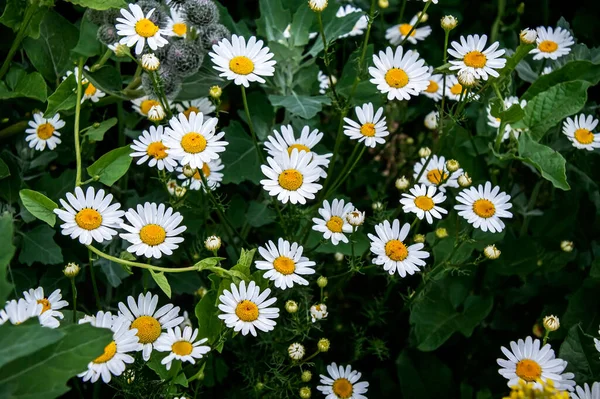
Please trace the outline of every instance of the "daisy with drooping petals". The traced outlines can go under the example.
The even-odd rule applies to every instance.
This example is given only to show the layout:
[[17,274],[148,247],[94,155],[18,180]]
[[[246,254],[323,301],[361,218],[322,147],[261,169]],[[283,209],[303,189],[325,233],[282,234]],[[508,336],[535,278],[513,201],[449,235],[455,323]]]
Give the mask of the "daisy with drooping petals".
[[405,52],[402,46],[398,46],[394,52],[391,47],[387,47],[385,52],[380,51],[378,55],[373,54],[373,61],[376,67],[369,67],[369,72],[372,77],[370,82],[376,85],[378,90],[387,95],[388,100],[408,100],[412,96],[417,96],[428,87],[430,75],[423,59],[419,59],[419,53],[413,50],[409,50]]
[[57,130],[65,126],[65,122],[60,119],[60,114],[55,114],[51,119],[44,118],[42,112],[37,112],[33,114],[33,120],[28,122],[29,128],[24,131],[28,134],[25,139],[29,143],[29,147],[42,152],[47,146],[50,150],[54,150],[58,144],[62,142],[60,138],[61,133]]
[[397,270],[401,277],[405,277],[407,274],[412,275],[427,263],[423,260],[431,256],[428,252],[420,250],[424,247],[424,243],[419,243],[408,246],[404,242],[410,231],[410,225],[407,223],[400,228],[400,221],[396,219],[391,224],[387,220],[375,226],[376,235],[367,234],[371,241],[370,251],[377,256],[372,262],[377,265],[383,265],[383,268],[390,274],[394,274]]
[[149,130],[144,130],[138,138],[133,140],[130,148],[134,151],[129,155],[134,158],[139,158],[135,164],[140,165],[151,159],[147,164],[151,167],[155,166],[160,170],[166,169],[167,171],[172,172],[177,165],[177,162],[167,154],[168,147],[163,142],[165,136],[163,126],[159,125],[158,127],[150,125]]
[[184,114],[187,119],[192,112],[205,114],[205,116],[210,114],[214,112],[216,108],[212,102],[206,97],[203,97],[188,101],[183,101],[180,103],[175,104],[176,110]]
[[448,61],[452,64],[449,70],[468,71],[484,80],[488,80],[488,76],[496,77],[500,76],[497,70],[503,69],[506,64],[506,59],[500,57],[506,53],[504,49],[497,50],[499,46],[499,42],[495,42],[485,49],[487,41],[487,35],[468,35],[466,39],[462,35],[459,43],[455,41],[451,43],[452,48],[448,48],[448,53],[457,59]]
[[589,115],[580,114],[573,119],[567,118],[563,125],[562,131],[572,143],[574,147],[581,149],[585,149],[592,152],[595,148],[600,148],[600,134],[594,134],[593,131],[598,126],[598,120]]
[[407,213],[410,212],[415,213],[419,219],[425,218],[429,224],[433,224],[433,218],[442,219],[442,214],[447,214],[448,211],[437,205],[445,201],[446,197],[442,191],[436,194],[437,186],[421,184],[422,185],[416,185],[409,190],[411,194],[407,193],[402,194],[403,198],[399,201],[403,206],[403,211]]
[[594,382],[591,388],[586,382],[583,387],[577,386],[574,393],[571,393],[571,399],[600,399],[600,382]]
[[542,347],[539,339],[534,340],[530,337],[527,337],[524,342],[521,338],[517,342],[511,341],[510,346],[511,350],[501,346],[502,351],[508,360],[504,359],[497,359],[497,363],[502,368],[498,371],[502,376],[509,380],[507,384],[509,387],[517,384],[520,379],[535,386],[539,386],[538,379],[545,381],[552,381],[557,389],[573,391],[575,383],[572,379],[575,376],[571,373],[562,373],[567,365],[566,361],[555,357],[554,351],[548,343]]
[[413,27],[418,21],[418,16],[414,16],[410,21],[411,22],[392,26],[386,30],[385,38],[389,40],[391,45],[398,45],[405,39],[411,30],[412,30],[410,37],[406,40],[412,44],[417,44],[418,41],[422,41],[430,35],[432,31],[431,27],[427,26],[420,26],[414,30]]
[[274,281],[276,287],[282,289],[291,288],[295,284],[304,285],[308,285],[308,281],[301,276],[315,273],[314,267],[316,263],[301,255],[304,248],[297,243],[291,243],[281,238],[280,237],[276,246],[273,241],[269,241],[264,247],[259,246],[258,251],[265,261],[255,261],[256,268],[260,270],[268,270],[263,275],[264,278]]
[[476,188],[470,187],[463,190],[455,197],[460,204],[455,205],[454,209],[459,210],[458,214],[465,219],[476,228],[478,228],[485,232],[489,230],[492,233],[500,232],[504,229],[505,225],[501,218],[512,218],[512,213],[507,211],[513,206],[509,201],[512,197],[504,192],[500,192],[500,187],[497,186],[492,188],[492,184],[486,181],[485,185],[480,185]]
[[[429,67],[429,72],[431,75],[429,78],[429,84],[427,88],[421,93],[437,102],[442,99],[443,92],[443,88],[444,82],[443,75],[439,74],[433,74],[433,67]],[[462,92],[462,86],[461,89]]]
[[332,362],[327,368],[328,376],[320,374],[320,383],[325,385],[317,386],[317,389],[323,393],[327,399],[368,399],[364,394],[368,392],[369,383],[365,381],[359,382],[362,373],[352,369],[350,365],[344,367]]
[[287,202],[305,204],[307,199],[315,199],[315,194],[323,187],[315,182],[326,173],[314,162],[312,154],[294,148],[290,154],[286,151],[281,152],[279,156],[267,158],[268,165],[261,165],[262,172],[267,178],[260,181],[261,185],[272,196],[277,196],[277,199],[283,203]]
[[[426,157],[420,159],[420,161],[414,165],[414,172],[413,176],[415,179],[420,175],[418,183],[424,184],[428,186],[437,186],[442,192],[446,192],[446,187],[458,188],[458,177],[463,174],[463,169],[460,168],[454,172],[449,172],[446,167],[446,162],[445,157],[441,156],[433,155],[428,164]],[[425,168],[423,172],[421,170]]]
[[64,317],[63,313],[58,310],[68,306],[68,302],[62,299],[61,290],[57,289],[50,294],[47,298],[44,295],[44,290],[41,286],[36,289],[31,289],[28,291],[23,292],[24,298],[29,304],[41,304],[42,308],[40,314],[47,314],[44,320],[46,327],[55,328],[59,327],[60,323],[57,319],[63,319]]
[[224,152],[227,141],[219,141],[225,136],[224,132],[216,133],[215,128],[218,122],[218,118],[205,118],[202,113],[191,112],[187,118],[182,112],[177,117],[173,117],[169,122],[169,127],[165,128],[165,133],[164,144],[168,146],[167,153],[182,165],[189,165],[193,168],[202,168],[203,164],[219,158],[219,153]]
[[146,202],[142,207],[141,203],[137,205],[137,211],[133,209],[129,209],[124,215],[131,224],[122,223],[120,227],[128,232],[126,233],[121,233],[120,237],[133,245],[127,247],[127,252],[134,253],[138,256],[144,255],[149,258],[161,258],[162,254],[168,255],[172,255],[173,251],[178,248],[178,244],[184,241],[183,237],[178,236],[186,230],[186,226],[179,226],[183,219],[179,212],[173,213],[173,208],[170,207],[166,208],[164,204],[159,204]]
[[360,123],[357,123],[351,119],[345,117],[344,121],[348,124],[344,126],[344,134],[355,140],[362,142],[364,141],[365,146],[374,148],[378,144],[385,144],[384,137],[388,136],[389,132],[387,128],[386,118],[383,114],[384,108],[380,107],[375,114],[372,103],[368,103],[355,107],[355,113]]
[[118,203],[111,204],[113,197],[112,193],[105,195],[105,191],[101,189],[96,192],[93,187],[88,187],[85,193],[85,195],[81,187],[75,187],[75,196],[71,193],[65,194],[68,202],[60,198],[60,202],[65,209],[54,209],[54,211],[65,223],[61,225],[63,235],[68,235],[73,239],[78,238],[80,243],[85,245],[89,245],[94,241],[101,243],[107,240],[111,240],[118,232],[114,229],[120,227],[124,211],[120,210],[121,205]]
[[[224,167],[220,159],[218,159],[204,164],[201,169],[195,169],[190,168],[190,172],[187,171],[186,167],[178,167],[176,171],[181,173],[177,177],[183,181],[182,186],[194,190],[198,190],[203,189],[206,193],[206,189],[201,174],[202,172],[210,190],[214,190],[219,187],[224,175],[220,171],[224,169]],[[190,173],[191,177],[186,176],[186,173]]]
[[207,337],[194,342],[198,335],[198,330],[188,326],[184,327],[183,333],[179,325],[174,328],[170,328],[167,332],[162,334],[155,343],[155,350],[162,352],[171,352],[160,362],[165,365],[167,370],[170,370],[173,360],[179,360],[182,362],[189,362],[195,365],[195,359],[201,359],[204,355],[210,351],[210,347],[202,344],[208,341]]
[[0,310],[0,326],[8,322],[14,325],[18,325],[33,317],[40,315],[44,306],[40,303],[31,303],[21,297],[19,300],[12,300],[6,302],[4,309]]
[[338,245],[339,241],[346,243],[350,242],[344,233],[351,233],[353,230],[346,218],[347,214],[355,209],[352,203],[345,204],[343,198],[342,200],[334,199],[331,204],[326,200],[323,201],[323,207],[318,210],[323,219],[317,218],[312,219],[315,224],[313,225],[312,229],[323,233],[324,239],[331,240],[333,245]]
[[537,27],[537,31],[536,48],[531,51],[530,54],[534,54],[533,60],[550,59],[555,60],[568,54],[571,52],[571,47],[574,43],[573,37],[568,30],[558,27],[554,29],[551,27]]
[[[368,20],[366,15],[362,15],[356,22],[351,31],[345,34],[339,36],[340,39],[345,37],[352,36],[362,35],[364,31],[368,25]],[[348,4],[340,7],[336,13],[336,18],[342,18],[350,14],[355,13],[362,13],[362,10],[351,5]]]
[[168,24],[165,30],[165,34],[172,36],[183,38],[186,38],[188,28],[183,15],[180,11],[174,8],[170,8],[170,16],[168,19]]
[[249,82],[254,82],[265,83],[263,76],[273,76],[274,70],[275,60],[270,60],[275,56],[270,51],[269,47],[263,47],[263,40],[257,40],[256,36],[249,37],[247,44],[244,37],[233,34],[230,40],[225,38],[212,47],[212,52],[209,53],[214,65],[213,68],[220,72],[219,76],[224,77],[229,80],[233,80],[236,85],[242,85],[249,88]]
[[152,107],[157,106],[161,106],[161,104],[158,100],[150,98],[149,96],[145,96],[132,100],[133,105],[133,109],[139,114],[147,118],[149,112]]
[[331,81],[330,83],[330,77],[326,74],[319,70],[318,73],[317,78],[319,82],[319,93],[321,94],[325,94],[330,85],[331,82],[332,82],[334,86],[337,82],[337,78],[335,76],[331,75]]
[[150,19],[155,9],[150,10],[145,16],[139,4],[129,4],[129,10],[121,9],[120,12],[123,18],[116,18],[119,23],[114,26],[117,28],[117,34],[124,37],[118,42],[132,48],[135,44],[135,53],[138,55],[142,54],[144,47],[147,41],[148,46],[153,50],[168,44],[167,40],[160,35],[164,34],[168,34],[153,22]]
[[[526,100],[519,101],[519,98],[515,96],[510,96],[506,98],[505,97],[503,105],[504,110],[508,110],[512,106],[518,103],[523,110],[527,104]],[[510,124],[506,124],[503,135],[502,142],[510,137],[510,133],[512,132],[517,140],[523,129],[513,129]],[[497,129],[499,129],[501,125],[501,119],[494,117],[491,113],[491,106],[487,106],[488,121],[488,125]]]
[[265,332],[273,331],[276,323],[273,319],[279,318],[279,309],[275,307],[268,307],[276,302],[277,298],[274,297],[267,299],[271,291],[268,287],[262,293],[254,281],[250,281],[246,289],[246,282],[242,280],[239,284],[239,288],[235,283],[231,283],[230,290],[225,289],[219,299],[220,303],[218,306],[223,313],[217,316],[223,320],[228,328],[233,328],[235,332],[241,331],[242,335],[246,335],[250,332],[253,336],[257,336],[256,329]]
[[180,308],[176,307],[172,304],[167,304],[156,310],[158,302],[158,296],[147,292],[145,296],[139,293],[137,304],[133,296],[128,296],[127,301],[128,307],[122,302],[118,303],[119,312],[119,316],[123,317],[131,324],[129,328],[137,330],[137,335],[142,346],[139,350],[141,350],[145,361],[149,360],[153,348],[157,340],[163,331],[177,326],[185,319],[179,315]]

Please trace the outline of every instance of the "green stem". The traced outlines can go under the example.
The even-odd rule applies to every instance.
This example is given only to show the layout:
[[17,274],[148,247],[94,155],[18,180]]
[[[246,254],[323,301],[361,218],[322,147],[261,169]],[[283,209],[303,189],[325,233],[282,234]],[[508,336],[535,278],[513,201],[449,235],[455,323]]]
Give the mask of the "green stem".
[[432,2],[432,0],[428,0],[428,1],[425,5],[423,10],[420,14],[417,21],[416,21],[415,25],[412,26],[410,30],[407,34],[402,41],[399,46],[403,46],[408,39],[412,34],[420,23],[422,19],[423,19],[425,15],[427,10]]
[[18,32],[0,69],[0,80],[8,72],[11,62],[19,47],[22,41],[25,37],[30,22],[38,8],[37,2],[30,1],[27,6],[22,23],[20,24]]
[[[443,77],[443,81],[441,106],[439,114],[438,129],[441,133],[443,130],[443,120],[445,107],[446,93],[446,84],[447,74],[444,73]],[[443,60],[444,66],[447,62],[447,53],[449,38],[449,31],[445,30],[444,50],[443,55]]]
[[137,68],[130,82],[126,87],[124,90],[131,90],[137,88],[141,83],[141,79],[142,67],[138,64]]
[[77,292],[76,288],[75,281],[74,282],[75,277],[71,277],[73,278],[70,278],[71,282],[72,293],[73,299],[73,323],[76,324],[77,324],[77,317],[76,306]]
[[347,178],[351,173],[352,171],[356,166],[362,157],[367,147],[363,145],[361,150],[358,156],[354,161],[348,170],[339,177],[338,180],[329,191],[329,193],[333,193]]
[[27,127],[28,125],[28,121],[21,121],[16,123],[1,130],[0,131],[0,139],[4,139],[18,133],[22,133]]
[[76,187],[81,185],[81,176],[82,172],[81,159],[81,153],[79,132],[80,122],[81,101],[82,95],[82,74],[84,62],[84,58],[80,58],[78,62],[77,90],[76,103],[75,117],[74,126],[74,144],[76,160],[76,176],[75,185]]
[[338,95],[333,81],[332,74],[330,66],[330,61],[328,55],[328,44],[325,36],[323,24],[322,19],[321,12],[317,12],[317,18],[319,25],[320,35],[322,39],[324,50],[324,58],[323,56],[325,67],[326,65],[326,70],[330,85],[330,87],[334,95],[335,99],[338,104],[340,103]]
[[173,115],[172,114],[170,106],[167,98],[164,92],[162,84],[160,77],[156,71],[148,71],[151,77],[155,90],[157,93],[159,98],[158,99],[161,103],[168,119],[171,119]]
[[95,64],[91,67],[90,72],[94,72],[101,68],[110,58],[113,53],[112,50],[108,49],[103,55],[101,59]]
[[101,257],[116,263],[132,267],[139,267],[139,268],[152,270],[157,272],[176,273],[186,272],[190,271],[199,270],[197,267],[193,266],[181,268],[169,268],[154,266],[137,262],[130,261],[109,255],[90,245],[86,247],[92,252],[96,254]]
[[398,22],[401,24],[403,21],[405,11],[407,0],[402,0],[401,7],[400,9]]
[[491,43],[496,42],[499,33],[499,29],[506,5],[506,0],[498,0],[498,12],[495,20],[492,26],[491,35]]
[[[531,195],[530,199],[526,208],[526,213],[533,209],[537,200],[538,195],[541,187],[543,183],[543,180],[539,180],[535,185]],[[523,223],[520,230],[520,237],[522,237],[526,234],[528,229],[528,225],[530,220],[526,214],[524,217]]]
[[543,339],[543,343],[542,346],[546,345],[547,342],[549,337],[550,331],[546,329]]
[[96,280],[95,273],[93,269],[93,263],[91,246],[88,246],[89,264],[92,283],[96,302],[96,305],[97,309],[101,309],[101,302],[98,288]]
[[241,85],[242,98],[248,124],[253,141],[256,150],[260,160],[263,165],[265,162],[265,158],[259,147],[258,139],[256,135],[249,109],[247,99],[245,87]]

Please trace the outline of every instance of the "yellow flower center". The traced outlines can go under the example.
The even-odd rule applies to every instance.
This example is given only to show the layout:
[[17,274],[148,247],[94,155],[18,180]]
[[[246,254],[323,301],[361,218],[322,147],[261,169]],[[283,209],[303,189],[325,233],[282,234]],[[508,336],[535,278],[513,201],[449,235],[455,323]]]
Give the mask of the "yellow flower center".
[[476,50],[470,52],[465,55],[463,61],[468,67],[477,68],[482,68],[486,65],[487,59],[485,55],[481,52]]
[[473,203],[473,209],[474,213],[480,217],[485,218],[489,218],[493,216],[496,212],[494,204],[490,201],[486,199],[479,199]]
[[443,171],[444,170],[437,169],[433,169],[427,173],[427,177],[428,181],[436,185],[441,183],[448,178],[448,174]]
[[298,170],[294,169],[289,169],[283,171],[278,178],[279,185],[283,188],[290,191],[295,191],[302,186],[303,182],[303,176]]
[[536,362],[532,360],[528,359],[523,359],[517,363],[516,369],[516,373],[518,377],[519,377],[525,381],[530,382],[536,381],[537,379],[541,377],[542,371],[541,366]]
[[408,76],[404,70],[397,68],[392,68],[386,72],[385,77],[385,81],[392,87],[397,88],[401,88],[407,85],[409,81]]
[[116,341],[113,341],[107,345],[104,349],[104,351],[102,355],[93,360],[93,362],[97,364],[101,363],[105,363],[112,359],[115,355],[117,351]]
[[159,31],[159,27],[147,18],[143,18],[136,22],[135,26],[135,30],[137,34],[145,38],[148,38],[153,36]]
[[205,150],[207,143],[206,139],[200,134],[195,132],[191,132],[184,135],[181,141],[181,145],[184,151],[194,154],[199,153]]
[[159,160],[163,159],[167,157],[167,154],[165,150],[168,149],[161,141],[156,141],[158,142],[153,142],[149,144],[147,150],[147,154],[158,160]]
[[173,344],[172,345],[172,352],[180,356],[186,356],[191,354],[193,350],[193,347],[191,343],[187,341],[178,341]]
[[544,40],[538,45],[538,49],[542,52],[549,53],[555,52],[558,48],[558,44],[556,42],[549,40]]
[[93,96],[97,91],[96,87],[90,82],[87,86],[85,90],[85,95],[89,97]]
[[186,34],[187,30],[187,26],[185,23],[179,22],[181,23],[177,23],[173,24],[172,31],[178,36],[182,36]]
[[434,208],[434,202],[430,197],[426,196],[419,196],[415,198],[414,203],[419,209],[426,211],[428,211]]
[[[408,24],[401,24],[398,29],[402,36],[407,36],[411,29],[412,29],[412,25]],[[415,30],[413,30],[410,36],[415,36],[416,32],[416,28]]]
[[160,336],[161,332],[161,326],[157,319],[151,316],[144,315],[137,318],[131,323],[130,329],[137,329],[137,335],[139,338],[139,342],[143,344],[152,343]]
[[44,124],[38,126],[37,131],[37,135],[40,139],[45,140],[49,139],[53,134],[55,130],[54,126],[52,124],[48,123],[44,123]]
[[310,152],[310,148],[308,146],[301,144],[297,143],[297,144],[290,145],[287,150],[290,155],[294,149],[297,149],[299,153],[300,152],[303,151]]
[[[208,178],[211,172],[209,167],[208,167],[207,163],[204,163],[201,169],[205,178]],[[202,180],[202,178],[200,174],[198,168],[192,177],[197,180]]]
[[294,260],[288,257],[284,256],[279,256],[274,260],[273,265],[274,269],[280,273],[284,275],[288,275],[293,273],[295,270],[295,264]]
[[577,141],[582,144],[590,144],[594,141],[594,136],[592,132],[586,129],[580,128],[582,129],[578,129],[574,132],[574,136]]
[[189,119],[189,117],[192,112],[197,113],[201,112],[200,111],[199,108],[198,108],[194,106],[191,106],[187,108],[183,113],[186,117],[187,118]]
[[408,254],[408,250],[405,244],[397,239],[392,239],[386,243],[385,248],[385,252],[388,257],[394,261],[402,261],[407,258]]
[[140,110],[143,115],[147,115],[151,108],[154,106],[160,105],[161,104],[157,101],[148,99],[141,102],[140,106]]
[[425,91],[429,93],[435,93],[439,90],[439,86],[435,81],[431,80],[430,80],[427,88]]
[[46,312],[46,311],[51,309],[51,305],[49,300],[45,298],[37,300],[38,305],[39,304],[42,304],[43,308],[42,309],[42,313]]
[[457,83],[453,85],[450,90],[452,94],[456,95],[460,95],[461,94],[463,89],[461,84],[459,83]]
[[97,229],[101,225],[102,221],[102,217],[99,212],[93,209],[89,208],[85,208],[76,213],[75,220],[78,226],[86,230],[92,230]]
[[347,399],[351,397],[353,393],[353,387],[351,383],[345,378],[340,378],[335,380],[332,386],[333,393],[340,399]]
[[366,123],[361,126],[360,131],[361,134],[367,137],[371,137],[375,136],[376,131],[375,126],[373,123]]
[[332,216],[326,224],[326,225],[329,230],[333,232],[338,233],[342,232],[342,228],[344,223],[341,217],[337,216]]
[[235,73],[241,75],[248,75],[254,71],[254,64],[252,60],[245,56],[237,56],[232,58],[229,64],[230,69]]
[[164,242],[166,237],[166,233],[165,229],[161,226],[156,224],[148,224],[141,228],[140,233],[139,232],[141,241],[148,245],[153,246],[159,245]]
[[257,306],[254,302],[247,300],[242,300],[236,307],[235,312],[239,319],[246,322],[251,322],[257,320],[259,315],[259,311]]

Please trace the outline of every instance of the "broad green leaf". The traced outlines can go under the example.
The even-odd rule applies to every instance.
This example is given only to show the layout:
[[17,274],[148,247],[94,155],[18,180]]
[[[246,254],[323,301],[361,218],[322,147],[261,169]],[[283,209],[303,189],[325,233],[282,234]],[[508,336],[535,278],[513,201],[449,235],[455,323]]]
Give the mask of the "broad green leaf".
[[250,271],[252,262],[256,249],[246,250],[242,248],[240,257],[236,265],[231,268],[232,271],[237,271],[243,274],[243,280],[250,280]]
[[[24,14],[28,4],[27,0],[9,0],[5,2],[6,6],[3,13],[0,17],[0,23],[12,29],[16,32],[20,27],[23,22]],[[27,27],[26,35],[36,40],[40,35],[40,23],[48,9],[47,7],[41,6],[36,8]]]
[[108,186],[111,186],[124,175],[127,173],[132,160],[129,154],[130,154],[131,150],[129,146],[125,146],[113,150],[103,155],[95,162],[87,168],[88,174],[95,179]]
[[182,89],[177,96],[177,100],[183,101],[196,99],[200,97],[208,96],[210,87],[217,85],[223,88],[229,83],[222,78],[221,78],[211,66],[206,66],[206,61],[199,71],[195,74],[185,79],[182,85]]
[[502,109],[502,102],[498,99],[494,99],[498,101],[492,101],[491,111],[491,115],[499,119],[507,124],[511,124],[522,120],[524,116],[524,112],[520,105],[521,104],[513,104],[510,108],[506,109]]
[[600,80],[600,65],[589,61],[581,60],[579,61],[573,61],[568,63],[561,68],[557,69],[546,75],[540,76],[527,90],[523,95],[524,99],[528,100],[560,83],[572,81],[585,81],[589,82],[591,86],[597,85]]
[[[340,242],[337,246],[332,244],[328,239],[326,242],[320,245],[315,251],[321,253],[333,254],[339,252],[349,257],[352,253],[352,248],[350,242],[346,243]],[[353,241],[355,241],[354,250],[356,255],[361,255],[365,253],[369,247],[370,243],[365,233],[358,232],[353,235]],[[314,246],[318,241],[323,239],[322,233],[311,232],[308,242],[305,246],[309,248]]]
[[13,204],[19,201],[19,195],[18,193],[21,188],[22,183],[21,174],[21,164],[6,150],[0,155],[10,171],[9,174],[0,180],[0,198],[2,198],[9,204]]
[[293,15],[293,19],[290,30],[290,36],[293,41],[293,46],[305,46],[309,41],[310,28],[315,18],[315,13],[309,7],[307,2],[303,2]]
[[269,41],[276,41],[284,38],[283,33],[290,22],[291,24],[291,16],[290,11],[283,8],[282,0],[260,0],[259,3],[260,13],[261,17],[256,21],[257,27],[257,34],[264,37]]
[[298,95],[293,92],[290,96],[269,95],[269,99],[274,107],[278,107],[279,106],[285,108],[292,113],[306,119],[310,119],[317,115],[322,109],[322,105],[331,105],[331,99],[326,96],[312,96]]
[[234,120],[229,126],[223,129],[225,132],[225,138],[229,143],[227,150],[222,155],[222,160],[225,167],[223,171],[224,175],[223,184],[232,183],[238,184],[247,180],[257,184],[264,176],[260,169],[260,161],[252,140],[249,134],[245,132],[240,123]]
[[520,135],[518,142],[519,153],[523,161],[531,165],[537,169],[545,179],[549,180],[554,186],[563,190],[569,190],[570,187],[566,179],[566,162],[560,153],[542,144],[535,142],[526,132]]
[[55,231],[47,225],[41,225],[23,234],[23,238],[19,257],[19,261],[30,266],[35,262],[39,262],[46,265],[57,264],[63,263],[63,256],[60,248],[55,242],[53,238],[55,234]]
[[[248,94],[248,105],[255,132],[259,140],[265,140],[273,132],[271,131],[275,117],[275,113],[272,106],[265,95],[261,92],[255,91]],[[247,118],[244,109],[238,110],[238,115],[243,121],[247,123]]]
[[50,118],[60,111],[66,111],[75,108],[77,103],[76,82],[74,74],[71,74],[67,79],[63,80],[54,93],[48,97],[48,106],[43,116]]
[[96,71],[92,72],[85,70],[83,71],[83,75],[97,88],[107,93],[111,94],[119,92],[122,88],[122,82],[121,75],[113,66],[104,65]]
[[0,82],[0,99],[8,99],[25,97],[34,99],[43,102],[45,102],[47,98],[47,86],[41,74],[37,72],[33,72],[22,77],[17,83],[13,90],[9,91],[4,84]]
[[559,357],[568,362],[565,372],[571,372],[575,374],[575,381],[581,386],[584,382],[597,381],[600,377],[600,359],[594,344],[594,337],[585,334],[579,325],[571,327],[565,340],[560,347]]
[[7,273],[7,268],[16,251],[16,248],[13,244],[13,229],[14,231],[13,221],[10,213],[0,214],[0,303],[4,304],[7,298],[9,297],[12,286],[6,279]]
[[198,323],[199,337],[208,338],[208,345],[213,345],[218,338],[223,327],[223,322],[219,319],[217,315],[219,311],[216,305],[217,297],[217,293],[212,290],[204,296],[198,303],[195,308],[195,313]]
[[111,128],[117,124],[117,118],[111,118],[98,124],[95,124],[89,129],[85,132],[84,136],[87,136],[90,142],[102,141],[106,132]]
[[276,221],[276,214],[274,210],[268,207],[268,205],[261,202],[251,201],[248,208],[246,215],[246,220],[250,226],[255,227],[260,227]]
[[150,273],[152,277],[157,284],[165,294],[168,298],[171,298],[171,288],[169,284],[168,280],[164,273],[165,272],[154,272],[153,270],[149,270]]
[[5,162],[1,159],[0,160],[0,179],[10,176],[10,171],[8,167]]
[[561,328],[569,329],[574,326],[580,325],[584,332],[593,334],[597,333],[599,321],[597,312],[590,312],[589,309],[596,309],[600,308],[600,298],[597,294],[600,287],[599,281],[593,278],[587,278],[580,285],[568,298],[568,302],[567,307],[561,319]]
[[523,237],[517,237],[509,231],[504,238],[498,245],[499,249],[502,251],[502,255],[489,266],[496,273],[502,275],[516,275],[525,276],[537,269],[537,262],[538,258],[535,245],[533,239],[527,236]]
[[111,8],[126,8],[127,4],[124,0],[66,0],[72,3],[80,6],[97,10],[107,10]]
[[221,2],[228,4],[225,0],[215,1],[220,15],[219,22],[229,29],[232,34],[236,34],[248,38],[255,34],[250,31],[248,27],[244,21],[240,21],[236,24],[229,13],[227,7],[221,4]]
[[27,189],[22,189],[19,193],[21,199],[25,207],[32,215],[53,227],[56,221],[56,214],[52,211],[58,207],[56,203],[44,195],[36,191]]
[[13,325],[9,323],[0,326],[0,368],[6,364],[19,358],[34,353],[47,346],[55,343],[62,339],[65,335],[60,329],[51,329],[41,326],[38,319],[34,318],[20,325]]
[[79,39],[76,47],[72,50],[73,52],[86,57],[93,57],[102,54],[104,48],[97,38],[97,33],[98,27],[92,23],[89,19],[84,17],[81,21],[79,28],[80,30]]
[[108,284],[115,288],[122,284],[122,280],[130,276],[130,273],[122,265],[115,262],[112,262],[104,258],[100,258],[94,262],[94,266],[99,266],[106,277]]
[[[323,16],[324,30],[325,36],[329,46],[330,46],[333,41],[337,40],[340,36],[350,32],[360,17],[365,14],[362,12],[357,12],[348,14],[344,17],[338,18],[334,13],[330,12],[329,20],[326,20],[325,13],[324,11]],[[322,39],[316,41],[308,53],[313,57],[320,53],[324,48]]]
[[398,375],[400,383],[400,388],[403,397],[408,398],[431,399],[437,399],[443,397],[456,397],[455,393],[457,386],[454,382],[452,376],[452,372],[448,366],[443,363],[433,354],[416,352],[404,349],[400,354],[396,361]]

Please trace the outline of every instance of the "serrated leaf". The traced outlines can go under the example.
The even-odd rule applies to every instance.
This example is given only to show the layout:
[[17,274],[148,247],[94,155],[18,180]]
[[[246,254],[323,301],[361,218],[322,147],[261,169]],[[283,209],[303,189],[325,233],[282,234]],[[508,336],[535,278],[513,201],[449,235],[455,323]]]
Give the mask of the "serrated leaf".
[[20,325],[13,325],[9,323],[0,326],[0,368],[6,364],[19,358],[36,352],[47,346],[55,343],[62,339],[65,335],[63,332],[57,329],[51,329],[41,326],[37,318],[33,318]]
[[273,95],[269,95],[269,99],[274,107],[279,106],[285,108],[292,113],[304,119],[310,119],[317,115],[322,109],[322,105],[331,105],[331,99],[326,96],[312,96],[298,95],[292,91],[292,94],[288,96]]
[[46,265],[53,264],[59,264],[63,263],[63,257],[61,249],[55,242],[53,238],[55,234],[55,231],[47,225],[41,225],[27,232],[23,233],[23,238],[19,257],[19,261],[30,266],[35,262],[39,262]]
[[83,71],[83,75],[97,88],[107,93],[118,95],[118,93],[122,88],[122,81],[121,74],[112,66],[105,65],[93,72],[85,70]]
[[108,186],[111,186],[127,172],[130,166],[132,159],[129,154],[130,154],[131,150],[129,146],[125,146],[113,150],[105,154],[87,168],[88,174],[102,183]]
[[43,102],[45,102],[47,98],[47,86],[41,74],[37,72],[32,72],[34,73],[27,74],[21,77],[12,91],[9,91],[4,84],[0,81],[0,99],[23,98],[21,97],[31,98]]
[[177,100],[183,101],[188,100],[193,100],[199,97],[208,95],[210,87],[217,85],[224,89],[228,84],[228,82],[219,76],[213,68],[203,65],[199,71],[195,74],[186,78],[183,83],[181,90],[177,96]]
[[169,284],[168,280],[164,273],[165,272],[154,272],[153,270],[149,270],[150,273],[152,277],[157,284],[165,294],[168,298],[171,298],[171,288]]
[[27,189],[22,189],[19,193],[21,199],[25,207],[32,215],[53,227],[56,221],[56,214],[52,211],[58,207],[56,203],[44,195],[36,191]]
[[7,298],[9,297],[12,286],[6,279],[7,273],[7,268],[16,251],[16,248],[13,244],[13,229],[14,231],[13,221],[10,213],[0,214],[0,303],[4,304]]
[[237,276],[241,279],[246,280],[250,280],[250,270],[252,262],[256,249],[246,250],[242,248],[240,257],[236,265],[229,270],[239,272],[242,274]]
[[566,191],[570,189],[566,176],[566,161],[561,154],[547,146],[535,142],[526,132],[520,135],[518,142],[519,153],[523,161],[531,165],[537,169],[545,179],[549,181],[556,187]]
[[117,118],[111,118],[104,121],[98,124],[98,126],[94,126],[87,130],[84,135],[88,137],[91,143],[92,142],[102,141],[106,132],[111,128],[117,124]]
[[44,117],[50,118],[60,111],[66,111],[75,108],[77,100],[76,88],[77,88],[75,76],[76,75],[72,74],[61,82],[54,93],[48,97],[48,105],[44,114]]
[[195,314],[198,321],[198,325],[199,337],[206,338],[208,339],[208,344],[211,345],[217,340],[223,327],[223,322],[219,319],[217,315],[219,311],[216,305],[217,297],[217,293],[214,291],[210,291],[199,301],[195,308]]
[[600,65],[594,63],[590,61],[582,60],[572,61],[560,68],[555,70],[548,74],[540,76],[527,90],[522,97],[527,100],[528,100],[541,93],[560,83],[572,81],[586,81],[590,83],[590,85],[594,86],[600,82]]
[[263,175],[260,169],[260,161],[251,137],[244,130],[239,122],[233,121],[229,126],[223,129],[225,133],[225,138],[229,143],[227,150],[222,155],[222,160],[225,167],[223,171],[224,175],[223,184],[232,183],[238,184],[246,180],[258,184]]

